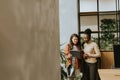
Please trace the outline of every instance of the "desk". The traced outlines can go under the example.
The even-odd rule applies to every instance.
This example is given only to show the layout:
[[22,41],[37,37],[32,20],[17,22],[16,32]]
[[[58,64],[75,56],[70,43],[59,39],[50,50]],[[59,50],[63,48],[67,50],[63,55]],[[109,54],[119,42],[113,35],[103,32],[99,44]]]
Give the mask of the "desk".
[[101,80],[120,80],[120,69],[100,69],[98,70]]

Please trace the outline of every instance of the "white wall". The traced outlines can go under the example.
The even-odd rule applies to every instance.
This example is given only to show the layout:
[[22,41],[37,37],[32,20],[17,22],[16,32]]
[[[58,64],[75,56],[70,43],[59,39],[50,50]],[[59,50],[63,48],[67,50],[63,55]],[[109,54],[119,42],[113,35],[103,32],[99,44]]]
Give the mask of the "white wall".
[[78,28],[77,23],[77,10],[76,1],[78,0],[59,0],[59,15],[60,21],[59,19],[60,23],[60,44],[65,43],[65,44],[69,42],[69,38],[72,33],[77,33]]

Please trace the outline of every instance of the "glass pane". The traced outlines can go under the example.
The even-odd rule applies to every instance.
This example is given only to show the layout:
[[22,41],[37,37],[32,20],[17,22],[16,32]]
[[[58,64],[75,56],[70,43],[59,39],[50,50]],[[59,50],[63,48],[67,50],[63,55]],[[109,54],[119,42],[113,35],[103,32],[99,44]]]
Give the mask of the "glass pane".
[[[92,33],[91,36],[91,40],[97,43],[98,43],[98,33]],[[83,42],[83,38],[84,34],[81,34],[81,44]]]
[[116,15],[104,15],[100,16],[100,32],[101,30],[100,37],[100,42],[101,46],[100,44],[101,50],[107,50],[112,51],[113,49],[114,40],[117,35],[116,36],[117,27],[115,22],[116,18]]
[[101,15],[103,16],[99,16],[99,19],[101,25],[101,20],[106,19],[116,19],[116,15]]
[[80,0],[80,12],[92,12],[97,11],[97,0]]
[[82,16],[80,17],[81,21],[80,19],[81,23],[81,31],[83,31],[88,28],[89,28],[93,31],[98,31],[97,20],[97,16]]
[[116,9],[116,0],[99,0],[99,11],[115,11]]
[[118,7],[119,9],[117,10],[120,10],[120,0],[118,0]]

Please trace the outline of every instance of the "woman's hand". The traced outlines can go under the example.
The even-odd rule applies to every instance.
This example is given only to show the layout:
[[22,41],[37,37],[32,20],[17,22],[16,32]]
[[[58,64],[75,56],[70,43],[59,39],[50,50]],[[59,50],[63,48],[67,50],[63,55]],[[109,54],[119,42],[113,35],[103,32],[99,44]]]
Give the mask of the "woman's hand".
[[89,57],[88,54],[83,54],[83,58],[86,59]]
[[68,59],[72,58],[72,54],[70,53],[64,56],[66,57],[64,58]]
[[68,58],[72,58],[72,54],[70,52],[68,55]]

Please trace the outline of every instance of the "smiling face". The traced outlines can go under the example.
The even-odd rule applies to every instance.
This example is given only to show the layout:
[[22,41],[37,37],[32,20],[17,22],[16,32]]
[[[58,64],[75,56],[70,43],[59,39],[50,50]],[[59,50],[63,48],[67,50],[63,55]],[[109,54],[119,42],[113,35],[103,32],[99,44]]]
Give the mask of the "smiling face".
[[90,39],[88,35],[86,34],[84,34],[84,38],[83,36],[84,42],[88,43]]
[[78,42],[78,38],[74,36],[72,39],[73,44],[76,45]]

